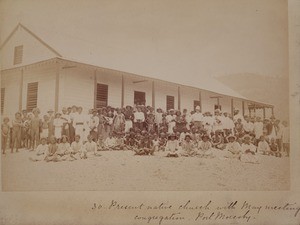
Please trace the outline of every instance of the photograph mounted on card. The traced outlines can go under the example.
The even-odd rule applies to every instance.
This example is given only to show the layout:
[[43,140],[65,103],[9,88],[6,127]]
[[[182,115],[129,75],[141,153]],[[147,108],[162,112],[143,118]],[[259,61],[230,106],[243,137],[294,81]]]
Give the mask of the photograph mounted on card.
[[[45,1],[33,10],[27,5],[20,2],[10,3],[10,12],[1,32],[1,99],[2,139],[1,170],[3,191],[214,191],[289,191],[291,186],[290,171],[290,142],[288,46],[288,6],[286,1],[266,1],[246,2],[236,1],[232,3],[217,1],[175,1],[171,3],[146,1],[91,1],[87,9],[84,2],[74,4],[74,10],[68,11],[68,16],[62,11],[46,15],[39,13],[43,9],[53,9],[57,7],[52,1]],[[67,0],[58,3],[61,8],[69,7]],[[90,15],[88,20],[83,20],[85,15]]]

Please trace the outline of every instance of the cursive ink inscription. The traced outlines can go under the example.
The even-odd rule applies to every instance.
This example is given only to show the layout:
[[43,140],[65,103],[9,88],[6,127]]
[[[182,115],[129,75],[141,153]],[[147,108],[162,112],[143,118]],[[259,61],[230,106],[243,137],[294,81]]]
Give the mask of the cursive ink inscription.
[[143,224],[159,224],[157,225],[167,224],[188,223],[193,221],[194,224],[201,224],[206,221],[216,223],[220,222],[224,223],[238,222],[252,224],[261,217],[278,215],[299,221],[300,207],[296,202],[290,203],[291,202],[282,203],[282,205],[276,204],[273,205],[260,202],[243,201],[237,200],[229,202],[224,202],[223,204],[217,203],[212,200],[206,202],[196,201],[189,199],[183,202],[162,202],[154,204],[150,202],[142,202],[136,203],[113,200],[106,202],[96,202],[92,204],[91,210],[95,212],[100,211],[103,213],[108,213],[110,211],[117,215],[116,211],[124,211],[132,219],[134,223]]

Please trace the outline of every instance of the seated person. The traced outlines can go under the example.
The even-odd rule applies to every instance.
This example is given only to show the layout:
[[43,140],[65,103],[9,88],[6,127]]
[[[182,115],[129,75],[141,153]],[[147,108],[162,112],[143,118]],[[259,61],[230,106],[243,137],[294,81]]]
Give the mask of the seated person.
[[183,141],[181,146],[182,150],[182,151],[181,155],[184,156],[188,157],[189,156],[195,156],[197,153],[197,149],[191,138],[192,137],[188,134],[185,135],[185,140]]
[[259,153],[265,155],[269,155],[270,153],[270,147],[264,135],[263,134],[260,138],[260,140],[258,144],[257,151]]
[[57,159],[61,161],[64,161],[68,159],[68,155],[69,157],[71,152],[69,141],[68,143],[68,139],[66,135],[63,135],[61,139],[61,143],[58,144],[57,153],[58,158]]
[[212,141],[211,139],[212,146],[218,149],[223,150],[225,149],[226,145],[224,142],[224,139],[222,135],[222,131],[221,130],[217,130],[213,136],[212,137]]
[[151,137],[149,136],[141,136],[141,139],[138,144],[136,149],[133,151],[135,151],[135,155],[152,155],[154,154],[154,150],[152,144]]
[[98,154],[97,149],[97,144],[91,139],[93,138],[92,135],[88,135],[87,137],[88,141],[83,145],[83,148],[81,153],[81,157],[82,159],[86,159],[91,156],[100,156],[102,155]]
[[213,157],[212,150],[212,145],[210,141],[209,136],[205,134],[204,136],[203,134],[202,141],[198,142],[198,149],[200,150],[199,155],[202,157]]
[[167,152],[167,157],[178,157],[179,155],[178,156],[179,144],[177,140],[176,141],[176,136],[174,133],[170,135],[165,147],[165,151]]
[[251,143],[251,139],[250,135],[245,135],[244,138],[244,144],[243,142],[241,151],[242,153],[240,159],[242,162],[249,163],[259,163],[259,160],[257,156],[256,155],[256,146]]
[[46,155],[45,155],[48,150],[47,139],[45,138],[41,138],[41,144],[38,145],[36,149],[36,154],[32,157],[29,158],[30,160],[35,162],[38,161],[43,161],[45,159]]
[[80,135],[76,135],[75,137],[75,141],[73,142],[72,143],[70,149],[70,154],[71,160],[75,160],[80,159],[80,153],[81,155],[83,145],[81,141],[80,140]]
[[50,142],[48,146],[48,149],[45,154],[46,155],[45,160],[47,162],[52,162],[50,161],[56,162],[58,161],[57,152],[57,148],[58,148],[57,144],[56,139],[53,135],[51,138],[50,136]]
[[160,135],[159,142],[159,149],[160,151],[164,151],[165,149],[165,148],[167,141],[166,135],[163,131]]
[[271,138],[270,145],[269,144],[270,148],[270,155],[278,157],[281,157],[281,152],[280,154],[278,146],[274,138]]
[[155,134],[152,140],[151,139],[153,151],[155,152],[159,151],[159,142],[158,135]]
[[116,141],[115,138],[114,138],[112,133],[109,133],[109,135],[106,139],[104,143],[104,150],[112,150],[114,149],[116,145]]
[[124,145],[125,147],[124,140],[122,133],[119,133],[115,135],[115,145],[114,150],[124,150]]
[[236,137],[232,135],[229,135],[227,138],[228,143],[226,145],[226,149],[225,147],[226,153],[225,157],[228,158],[235,158],[239,159],[240,158],[241,148],[240,144],[236,141]]

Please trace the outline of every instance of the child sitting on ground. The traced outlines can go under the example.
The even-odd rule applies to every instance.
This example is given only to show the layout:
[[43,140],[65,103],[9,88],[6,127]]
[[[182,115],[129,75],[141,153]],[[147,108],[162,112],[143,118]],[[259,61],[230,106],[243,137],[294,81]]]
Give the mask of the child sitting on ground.
[[114,149],[116,145],[116,141],[112,134],[113,133],[109,133],[109,135],[106,139],[104,143],[104,150],[112,150]]
[[181,148],[182,146],[182,154],[180,155],[188,157],[191,156],[195,156],[197,153],[197,149],[191,138],[191,137],[188,133],[185,137],[185,139],[182,143]]
[[50,136],[50,143],[48,147],[48,150],[45,155],[46,155],[45,160],[46,162],[50,162],[51,161],[56,162],[58,161],[57,156],[57,150],[58,146],[57,145],[56,139],[53,135],[51,138]]
[[68,139],[66,135],[63,135],[61,138],[61,143],[58,144],[57,153],[58,157],[57,158],[58,161],[64,161],[68,159],[69,158],[70,160],[70,155],[71,151],[69,141],[68,143]]
[[124,139],[122,134],[116,134],[115,137],[115,147],[112,149],[117,150],[124,150],[124,144],[125,146],[124,141]]
[[160,151],[159,150],[159,140],[157,135],[154,135],[152,142],[152,147],[154,152]]
[[242,162],[249,163],[259,163],[258,157],[255,154],[256,150],[256,146],[255,146],[251,143],[251,139],[250,135],[245,135],[244,138],[244,143],[242,145],[242,153],[240,159]]
[[224,143],[224,139],[222,135],[222,132],[219,130],[218,129],[212,137],[212,146],[218,149],[223,150],[225,149],[226,145]]
[[152,147],[151,137],[149,136],[142,136],[140,141],[136,149],[135,150],[135,155],[153,155],[154,153],[154,149]]
[[207,135],[203,135],[202,140],[203,141],[198,142],[198,148],[200,151],[199,155],[200,157],[211,158],[213,157],[212,149],[212,145],[210,141],[209,140],[209,136]]
[[225,149],[226,150],[226,154],[225,157],[228,158],[233,158],[238,159],[240,158],[241,148],[240,144],[236,141],[236,137],[232,135],[229,135],[227,138],[228,142]]
[[36,154],[32,157],[31,157],[28,159],[35,162],[39,161],[43,161],[44,160],[46,156],[45,154],[47,153],[48,149],[47,141],[46,140],[48,139],[44,138],[41,138],[41,144],[38,145],[36,149]]
[[164,151],[165,149],[165,148],[167,141],[166,135],[163,131],[160,135],[159,142],[159,151]]
[[92,135],[88,135],[87,137],[88,141],[83,145],[83,148],[81,153],[81,157],[82,159],[86,159],[91,156],[101,156],[97,151],[97,144],[91,139],[93,138]]
[[178,156],[179,144],[177,140],[176,141],[176,136],[175,134],[171,134],[169,137],[169,139],[166,144],[165,149],[165,150],[167,153],[166,157],[178,157],[179,155]]
[[259,153],[265,155],[269,155],[270,151],[270,147],[267,141],[266,140],[264,135],[263,134],[260,138],[260,140],[258,144],[257,151]]
[[70,149],[71,150],[70,153],[71,160],[75,160],[80,159],[80,155],[83,150],[83,145],[81,141],[80,140],[80,135],[76,135],[75,137],[75,141],[73,142],[72,143]]

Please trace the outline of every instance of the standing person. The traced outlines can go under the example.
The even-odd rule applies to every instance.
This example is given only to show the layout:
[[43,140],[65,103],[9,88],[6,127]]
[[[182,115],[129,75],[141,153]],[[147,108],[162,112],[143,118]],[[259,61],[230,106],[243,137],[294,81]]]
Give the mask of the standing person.
[[74,117],[78,114],[77,112],[77,108],[74,104],[71,108],[71,112],[69,113],[70,119],[70,125],[69,123],[70,127],[69,125],[70,130],[69,128],[70,134],[70,142],[76,141],[75,140],[75,125],[73,121],[74,121]]
[[7,143],[9,132],[10,134],[10,127],[8,123],[9,123],[9,118],[7,117],[6,116],[3,120],[3,122],[1,126],[2,136],[1,135],[1,140],[2,154],[5,154],[6,152]]
[[33,116],[31,120],[31,135],[32,141],[31,150],[33,150],[39,145],[40,137],[40,130],[42,123],[42,122],[39,116],[40,112],[41,111],[37,108],[35,108],[32,110]]
[[54,110],[50,109],[47,111],[49,119],[49,126],[48,124],[49,133],[48,131],[49,137],[47,138],[49,138],[54,135],[54,127],[53,122],[55,117],[54,112]]
[[263,135],[263,122],[262,122],[260,117],[257,117],[255,122],[254,125],[254,129],[255,141],[255,145],[257,146],[261,136]]
[[133,121],[134,117],[132,107],[128,105],[125,108],[124,117],[125,115],[125,133],[129,132],[129,131],[133,126]]
[[57,112],[55,115],[55,118],[53,122],[54,128],[54,136],[56,139],[59,144],[62,136],[62,130],[64,121],[61,118],[61,113]]
[[117,114],[114,116],[113,121],[113,132],[118,133],[124,133],[125,129],[125,117],[120,108],[117,108],[116,110]]
[[250,121],[250,117],[249,116],[245,116],[245,120],[243,124],[243,127],[246,135],[247,134],[252,135],[254,131],[254,124]]
[[70,125],[71,121],[70,116],[68,113],[68,111],[66,107],[63,107],[61,117],[60,117],[63,122],[62,132],[62,136],[63,135],[67,136],[68,140],[70,140]]
[[[25,148],[26,146],[27,148],[27,141],[26,128],[23,126],[21,129],[21,147]],[[28,117],[27,110],[22,110],[22,123],[24,124],[28,119]]]
[[176,131],[181,133],[185,131],[186,129],[186,122],[185,117],[182,116],[180,111],[177,111],[176,113],[175,122],[176,126],[174,127],[176,127]]
[[81,137],[81,141],[85,142],[85,136],[84,132],[86,124],[86,119],[83,113],[82,112],[82,107],[78,107],[78,113],[76,114],[74,114],[73,125],[75,129],[75,134],[80,136]]
[[156,110],[155,117],[155,122],[156,130],[159,134],[160,129],[160,125],[162,122],[162,118],[163,112],[161,108],[159,108]]
[[224,115],[223,120],[223,128],[225,136],[225,137],[231,134],[234,134],[234,128],[235,126],[233,120],[230,118],[228,113],[226,112],[224,112],[223,115]]
[[191,116],[191,114],[187,112],[189,111],[187,109],[183,109],[183,114],[182,115],[185,119],[186,123],[186,127],[188,131],[190,130]]
[[48,115],[44,115],[43,118],[41,128],[40,138],[46,138],[46,140],[48,139],[49,135],[49,119]]
[[150,133],[154,133],[155,131],[155,118],[154,109],[151,107],[149,107],[149,112],[146,116],[147,131]]
[[234,109],[234,113],[233,118],[234,123],[236,123],[238,120],[239,118],[243,124],[244,120],[244,116],[240,113],[239,109]]
[[169,113],[166,117],[166,118],[168,125],[168,134],[172,134],[174,131],[173,129],[176,125],[175,119],[176,115],[175,116],[175,111],[174,109],[170,109],[169,112]]
[[276,119],[274,123],[274,127],[276,136],[276,142],[278,146],[279,152],[283,151],[282,150],[282,135],[283,125],[281,124],[279,119]]
[[22,121],[21,114],[22,113],[18,112],[16,113],[15,114],[15,118],[12,122],[12,140],[11,153],[13,153],[14,147],[16,147],[16,151],[17,153],[20,146],[21,136]]
[[286,154],[289,158],[290,150],[290,132],[289,127],[287,121],[283,121],[282,124],[283,125],[282,132],[282,139],[283,147],[283,151],[287,153]]
[[143,112],[141,111],[141,107],[139,106],[137,106],[137,110],[134,114],[134,127],[138,128],[141,132],[143,129],[143,125],[145,121],[145,116]]
[[202,115],[200,106],[196,106],[195,111],[195,112],[191,117],[191,122],[193,123],[193,127],[194,127],[198,130],[202,129],[203,125],[203,115]]
[[92,114],[90,118],[89,124],[90,134],[92,137],[93,141],[97,141],[98,139],[98,135],[100,134],[98,134],[99,118],[97,114],[97,110],[95,109],[93,109],[92,112]]

